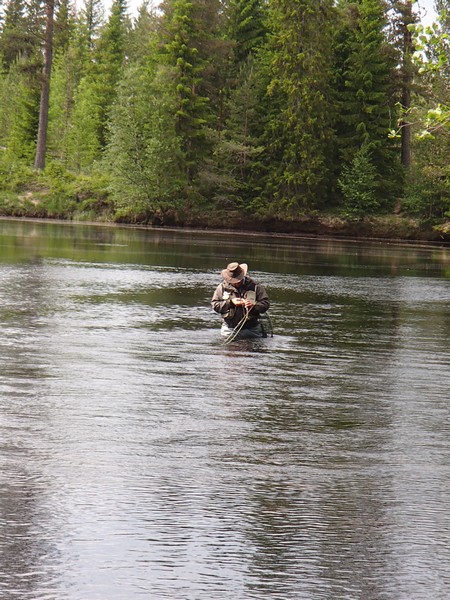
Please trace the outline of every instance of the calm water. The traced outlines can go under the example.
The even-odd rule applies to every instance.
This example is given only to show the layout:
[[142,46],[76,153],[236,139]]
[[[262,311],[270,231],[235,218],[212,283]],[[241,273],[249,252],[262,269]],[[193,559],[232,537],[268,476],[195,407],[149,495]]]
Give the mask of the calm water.
[[[26,600],[276,600],[436,600],[450,598],[450,249],[253,236],[0,221],[0,598]],[[220,321],[208,304],[222,268],[233,259],[248,261],[252,275],[266,284],[272,300],[273,339],[224,345],[219,333]]]

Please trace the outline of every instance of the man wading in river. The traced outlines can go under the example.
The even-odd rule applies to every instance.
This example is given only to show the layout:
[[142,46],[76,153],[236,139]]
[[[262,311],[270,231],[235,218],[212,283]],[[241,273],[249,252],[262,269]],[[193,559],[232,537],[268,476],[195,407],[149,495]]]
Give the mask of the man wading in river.
[[212,298],[211,303],[213,310],[222,316],[223,320],[221,331],[222,336],[228,336],[233,339],[254,338],[267,337],[259,317],[268,310],[270,304],[266,289],[247,275],[248,266],[244,263],[232,262],[221,273],[224,281],[217,287]]

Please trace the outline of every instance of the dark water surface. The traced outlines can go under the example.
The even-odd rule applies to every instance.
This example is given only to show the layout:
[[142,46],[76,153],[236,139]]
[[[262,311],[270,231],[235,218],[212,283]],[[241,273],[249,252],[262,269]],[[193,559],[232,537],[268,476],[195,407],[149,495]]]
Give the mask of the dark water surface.
[[[292,600],[436,600],[450,598],[450,252],[444,248],[205,233],[135,230],[124,228],[0,221],[0,598],[26,600]],[[248,262],[253,276],[266,284],[272,300],[273,339],[224,346],[219,335],[219,320],[208,304],[223,266],[235,259]]]

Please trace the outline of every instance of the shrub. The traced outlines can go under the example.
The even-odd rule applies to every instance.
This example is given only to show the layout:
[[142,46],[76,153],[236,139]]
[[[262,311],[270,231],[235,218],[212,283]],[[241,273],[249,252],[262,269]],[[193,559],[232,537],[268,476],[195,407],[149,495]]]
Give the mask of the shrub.
[[376,212],[380,205],[377,195],[378,186],[376,169],[371,160],[371,154],[368,145],[364,143],[355,155],[351,164],[344,167],[341,176],[338,180],[338,185],[342,192],[343,196],[343,211],[344,216],[358,219],[366,215]]
[[402,205],[404,212],[408,214],[419,218],[425,221],[434,221],[449,215],[450,207],[450,168],[444,169],[430,166],[426,166],[416,171],[410,176],[405,189],[405,196]]

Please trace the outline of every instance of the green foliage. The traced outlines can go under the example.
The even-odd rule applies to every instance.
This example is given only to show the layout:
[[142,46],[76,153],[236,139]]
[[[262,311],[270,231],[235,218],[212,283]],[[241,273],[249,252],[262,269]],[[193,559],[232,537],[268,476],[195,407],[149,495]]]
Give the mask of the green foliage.
[[99,130],[101,122],[101,112],[100,101],[92,84],[92,80],[86,76],[81,80],[74,97],[74,106],[71,117],[71,125],[66,137],[66,163],[68,167],[79,172],[83,170],[89,171],[94,163],[100,156],[100,149]]
[[24,54],[28,54],[33,50],[34,44],[27,30],[26,17],[26,5],[24,0],[10,0],[6,7],[0,40],[0,51],[3,61],[3,65],[7,70],[19,58]]
[[216,193],[224,204],[246,207],[258,193],[258,169],[259,161],[264,149],[260,142],[261,133],[264,125],[261,107],[265,90],[259,64],[253,55],[249,55],[248,59],[242,64],[234,87],[230,92],[229,97],[225,104],[227,117],[224,128],[215,145],[215,158],[217,166],[217,172],[221,173],[222,177]]
[[91,51],[94,47],[99,36],[99,32],[104,20],[104,12],[102,0],[84,0],[79,19],[78,24],[83,41],[82,45],[87,47]]
[[402,208],[405,213],[419,218],[425,221],[437,222],[446,216],[450,217],[450,169],[443,170],[428,166],[416,171],[409,178],[405,187],[405,196],[402,204]]
[[450,210],[450,169],[449,165],[450,147],[450,130],[444,127],[439,127],[430,135],[417,137],[414,141],[414,153],[416,157],[415,167],[408,176],[402,208],[406,213],[430,221],[443,218]]
[[267,124],[265,140],[267,149],[268,167],[267,191],[273,196],[280,210],[293,214],[301,207],[315,208],[325,201],[331,182],[331,153],[333,145],[333,108],[331,102],[331,54],[330,41],[334,16],[333,2],[321,2],[321,11],[316,10],[316,3],[312,0],[277,0],[272,3],[270,24],[273,32],[270,48],[272,71],[272,80],[269,86],[269,92],[272,96],[273,108]]
[[10,70],[6,80],[10,85],[7,89],[7,94],[5,98],[8,105],[3,107],[5,111],[6,125],[4,132],[4,144],[10,156],[19,159],[33,160],[35,152],[35,144],[38,126],[40,91],[30,80],[22,70],[20,62]]
[[10,162],[7,156],[3,155],[0,159],[0,210],[2,214],[13,216],[43,217],[84,220],[91,219],[112,218],[113,206],[109,199],[109,179],[103,174],[95,172],[89,177],[82,175],[78,176],[64,169],[60,163],[50,163],[45,171],[35,171],[22,162]]
[[112,190],[116,205],[122,212],[150,213],[173,202],[179,196],[183,181],[181,170],[181,152],[172,117],[174,110],[173,97],[167,93],[166,71],[159,69],[153,70],[137,65],[128,68],[119,90],[118,99],[113,109],[110,131],[110,140],[104,161],[112,175]]
[[377,190],[378,186],[376,169],[372,161],[370,148],[368,144],[363,144],[356,153],[350,165],[344,167],[343,171],[338,181],[338,185],[343,195],[343,207],[342,212],[344,216],[354,219],[359,219],[367,215],[375,213],[380,205],[378,198]]
[[[394,28],[394,17],[408,12],[409,4],[392,0],[389,13],[383,0],[164,0],[153,13],[144,2],[134,23],[127,17],[125,0],[113,1],[107,20],[103,21],[102,0],[86,0],[76,15],[69,0],[62,0],[57,5],[48,131],[48,168],[40,175],[30,168],[35,153],[42,62],[43,6],[42,0],[6,0],[0,34],[0,213],[71,218],[107,218],[146,223],[169,213],[181,220],[204,214],[217,223],[227,213],[290,220],[335,209],[340,199],[343,213],[351,220],[386,211],[402,198],[403,171],[399,166],[399,140],[405,120],[420,121],[414,128],[422,139],[412,139],[413,159],[401,210],[417,218],[442,219],[448,211],[449,102],[449,18],[442,13],[438,24],[415,29],[422,96],[412,96],[413,107],[398,111],[405,88],[401,41],[407,39]],[[411,91],[418,82],[417,72],[411,69]],[[441,11],[449,2],[437,1]],[[399,117],[403,126],[394,131]]]
[[268,32],[266,23],[267,17],[267,3],[263,0],[232,0],[229,2],[228,15],[228,28],[227,35],[234,43],[234,53],[237,64],[245,62],[248,58],[250,54],[254,54],[264,42]]
[[217,50],[209,43],[216,32],[220,4],[215,0],[175,0],[167,6],[163,21],[165,30],[162,40],[162,60],[173,69],[172,82],[172,90],[175,102],[175,127],[183,155],[184,170],[189,181],[194,182],[199,172],[211,156],[212,148],[208,128],[213,120],[213,111],[211,103],[211,95],[216,93],[214,90],[215,68],[212,62],[212,51]]
[[397,182],[401,180],[398,156],[399,152],[396,141],[388,136],[393,120],[396,122],[397,100],[392,91],[392,77],[395,66],[390,57],[384,31],[386,26],[385,3],[381,0],[362,0],[358,3],[341,3],[341,20],[336,36],[335,94],[338,110],[336,123],[339,163],[350,164],[362,145],[368,145],[371,151],[371,159],[376,171],[380,193],[384,196],[393,195],[394,189],[398,192]]
[[413,32],[416,50],[414,58],[428,88],[428,94],[431,98],[429,109],[423,121],[423,127],[420,133],[422,137],[433,136],[436,131],[446,130],[450,132],[450,6],[445,11],[444,2],[437,2],[437,7],[440,11],[438,21],[426,27],[420,24],[411,28]]
[[90,93],[95,97],[96,115],[98,119],[97,135],[99,148],[104,148],[107,142],[107,134],[109,113],[115,99],[125,57],[125,42],[128,26],[125,0],[114,0],[108,21],[102,29],[93,53],[93,59],[87,76]]
[[12,157],[4,148],[0,152],[0,191],[14,194],[19,193],[25,189],[28,185],[34,181],[34,172],[32,168],[24,162]]
[[71,0],[59,0],[55,7],[54,33],[53,40],[53,46],[54,54],[57,55],[67,52],[75,30],[75,20],[72,10]]

